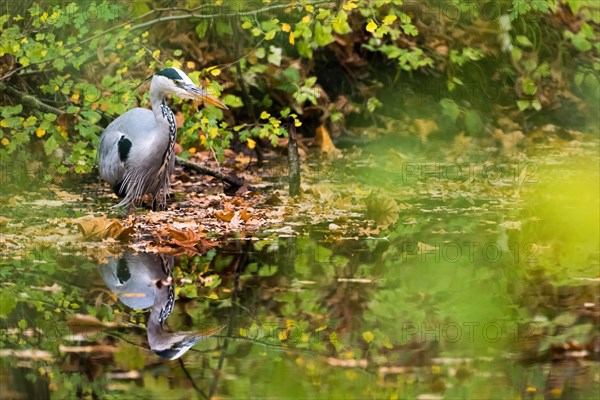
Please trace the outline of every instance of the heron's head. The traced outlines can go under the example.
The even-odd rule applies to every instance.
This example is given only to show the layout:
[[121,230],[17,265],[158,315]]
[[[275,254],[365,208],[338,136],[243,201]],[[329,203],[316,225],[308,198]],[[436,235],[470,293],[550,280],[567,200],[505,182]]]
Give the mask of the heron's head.
[[229,109],[224,104],[215,97],[211,95],[201,88],[195,85],[191,79],[182,71],[176,68],[165,68],[154,75],[152,79],[151,90],[156,90],[165,95],[171,94],[183,98],[187,98],[195,100],[199,100],[216,106],[223,109]]
[[148,338],[151,350],[162,358],[170,360],[176,359],[180,357],[188,351],[192,347],[199,342],[219,332],[225,325],[220,325],[222,326],[213,327],[197,332],[166,332],[162,329],[158,331],[150,329],[148,331]]

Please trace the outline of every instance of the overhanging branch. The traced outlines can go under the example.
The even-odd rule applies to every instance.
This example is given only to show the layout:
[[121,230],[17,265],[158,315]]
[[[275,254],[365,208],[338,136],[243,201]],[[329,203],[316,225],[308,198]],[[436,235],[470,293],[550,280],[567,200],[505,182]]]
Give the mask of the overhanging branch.
[[[63,111],[54,107],[48,105],[42,102],[33,96],[23,93],[12,87],[4,84],[0,82],[0,91],[4,92],[21,101],[21,103],[28,106],[28,107],[55,114],[60,115],[64,113]],[[175,158],[176,164],[193,170],[200,173],[214,177],[235,187],[239,188],[246,185],[244,181],[237,178],[225,175],[219,172],[190,161],[177,157]],[[258,190],[248,185],[248,190],[256,191]],[[106,128],[96,124],[96,125],[102,129]]]

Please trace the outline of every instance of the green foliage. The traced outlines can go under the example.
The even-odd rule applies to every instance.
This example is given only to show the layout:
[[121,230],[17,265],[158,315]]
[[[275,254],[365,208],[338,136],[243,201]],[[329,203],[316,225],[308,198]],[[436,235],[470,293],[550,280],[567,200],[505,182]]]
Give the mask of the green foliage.
[[[33,108],[24,110],[20,105],[3,107],[1,122],[2,132],[0,151],[0,161],[7,162],[16,151],[28,153],[36,143],[42,142],[43,153],[58,172],[65,172],[71,167],[77,172],[87,172],[94,165],[95,149],[101,128],[98,124],[102,117],[123,113],[132,106],[135,99],[133,92],[135,85],[129,85],[124,77],[130,67],[139,67],[146,54],[147,33],[140,36],[128,30],[126,23],[104,36],[101,30],[117,18],[121,9],[111,2],[87,3],[84,10],[76,3],[53,5],[43,13],[40,7],[34,5],[26,11],[25,15],[5,15],[1,18],[4,24],[2,45],[0,55],[12,58],[18,67],[6,75],[16,75],[16,79],[27,81],[21,74],[33,69],[39,78],[31,82],[37,97],[59,105],[66,118],[57,119],[56,115]],[[86,67],[92,63],[106,63],[112,60],[120,59],[119,68],[112,75],[90,75]],[[90,23],[88,15],[95,15],[94,23]]]
[[[233,2],[219,2],[219,19],[171,11],[180,19],[177,25],[194,33],[194,40],[187,44],[178,31],[164,29],[170,21],[158,20],[152,4],[126,10],[110,1],[50,4],[46,9],[35,5],[17,15],[1,15],[2,35],[0,55],[6,59],[0,83],[24,93],[64,113],[58,119],[55,112],[10,98],[2,105],[0,161],[41,155],[53,170],[87,172],[94,165],[96,144],[102,128],[117,116],[136,106],[148,107],[147,86],[137,87],[157,69],[171,65],[189,71],[192,79],[222,98],[232,111],[226,112],[209,107],[198,111],[195,105],[176,99],[173,105],[185,120],[178,136],[186,156],[200,149],[210,150],[220,161],[226,149],[238,140],[251,148],[269,143],[274,146],[287,134],[281,125],[281,118],[295,113],[298,126],[310,107],[329,110],[333,122],[343,123],[346,111],[336,110],[331,90],[347,97],[358,112],[385,113],[387,104],[375,91],[398,82],[443,81],[452,96],[474,85],[483,88],[493,85],[508,89],[498,101],[524,113],[556,108],[558,95],[572,91],[590,101],[595,100],[600,67],[597,25],[600,20],[600,3],[593,1],[563,0],[564,7],[554,0],[506,0],[495,3],[497,13],[490,19],[481,2],[455,1],[450,4],[424,2],[421,13],[412,13],[402,1],[347,0],[338,5],[332,3],[251,4],[254,13],[235,18],[236,10]],[[482,105],[447,95],[456,103],[441,102],[445,116],[475,132],[482,130]],[[357,59],[366,64],[352,88],[323,87],[329,76],[317,67],[323,60],[351,71]],[[570,25],[560,18],[566,7],[583,22]],[[219,65],[196,71],[199,62]],[[453,16],[445,12],[444,7],[453,7]]]
[[512,7],[510,11],[510,16],[512,20],[513,20],[531,13],[545,13],[556,9],[556,2],[553,0],[512,0]]

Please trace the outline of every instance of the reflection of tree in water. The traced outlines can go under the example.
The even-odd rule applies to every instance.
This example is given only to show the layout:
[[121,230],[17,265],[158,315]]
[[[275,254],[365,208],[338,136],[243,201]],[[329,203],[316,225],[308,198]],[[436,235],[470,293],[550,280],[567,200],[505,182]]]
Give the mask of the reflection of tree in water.
[[[540,267],[529,271],[530,277],[524,286],[515,289],[520,305],[534,315],[546,315],[547,323],[523,323],[518,328],[518,350],[523,363],[529,370],[534,370],[540,366],[549,363],[549,369],[544,370],[545,380],[545,398],[577,398],[580,392],[590,387],[593,380],[589,361],[600,361],[600,336],[597,329],[600,324],[600,294],[597,283],[555,286],[550,278]],[[524,380],[529,380],[531,374],[527,374]],[[525,386],[534,386],[529,381]],[[525,392],[522,398],[527,398]]]
[[[336,349],[327,338],[334,332],[337,336],[361,333],[362,314],[366,309],[375,285],[354,281],[361,263],[374,263],[383,251],[378,247],[375,252],[365,247],[364,242],[344,241],[332,248],[330,260],[324,262],[315,247],[315,241],[293,237],[280,237],[274,246],[267,246],[256,248],[248,244],[241,248],[239,243],[231,243],[221,249],[211,264],[214,269],[223,278],[223,287],[233,287],[235,275],[233,268],[239,267],[241,276],[238,286],[238,294],[239,304],[246,310],[238,315],[238,326],[247,326],[253,322],[252,315],[262,316],[263,324],[267,321],[277,324],[277,329],[284,330],[289,321],[309,323],[308,331],[313,333],[316,328],[326,326],[325,329],[319,331],[319,341],[327,347],[329,355],[335,356]],[[308,291],[293,289],[299,277],[298,268],[311,270],[309,280],[319,281]],[[301,332],[292,332],[296,327],[295,322],[287,336],[290,340],[286,344],[292,346],[294,340],[300,337]],[[282,292],[293,293],[297,300],[290,302],[282,299]],[[233,260],[245,253],[247,261],[238,266]],[[274,334],[272,327],[263,326],[263,335]],[[301,304],[305,299],[311,306]],[[309,295],[315,298],[301,299]]]
[[175,294],[172,274],[173,270],[173,257],[162,255],[146,253],[135,254],[126,252],[120,259],[110,259],[108,263],[99,267],[99,271],[108,287],[115,293],[124,304],[133,309],[141,309],[152,308],[147,324],[147,330],[148,342],[151,350],[162,358],[172,360],[180,357],[198,342],[218,332],[222,327],[211,328],[196,332],[170,332],[167,328],[166,319],[172,311],[175,303]]

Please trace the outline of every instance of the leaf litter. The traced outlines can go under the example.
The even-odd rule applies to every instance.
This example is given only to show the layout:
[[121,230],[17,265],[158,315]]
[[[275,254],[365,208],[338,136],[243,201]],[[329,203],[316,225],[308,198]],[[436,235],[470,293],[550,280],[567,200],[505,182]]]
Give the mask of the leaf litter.
[[[8,198],[5,204],[24,207],[21,216],[1,216],[0,250],[12,253],[33,243],[50,243],[57,247],[70,246],[71,250],[98,251],[101,259],[125,244],[139,251],[202,254],[232,238],[241,239],[262,237],[307,235],[315,231],[323,231],[329,241],[384,237],[397,225],[418,225],[422,219],[441,212],[489,215],[501,209],[512,209],[520,200],[520,192],[529,188],[521,183],[525,178],[499,180],[492,183],[475,179],[486,164],[478,163],[470,176],[460,179],[428,179],[421,176],[411,182],[405,182],[399,164],[411,159],[407,152],[390,151],[383,157],[369,156],[360,148],[336,158],[304,159],[301,193],[296,199],[287,195],[286,158],[272,154],[260,175],[238,160],[249,157],[231,152],[222,165],[209,165],[235,170],[236,175],[258,189],[260,193],[245,191],[239,194],[226,194],[221,182],[213,178],[196,174],[177,167],[168,209],[164,211],[149,211],[142,206],[123,216],[110,208],[117,200],[107,187],[96,181],[86,185],[82,194],[75,194],[57,186],[51,187],[54,198],[49,200],[39,193],[24,193]],[[458,136],[454,145],[434,157],[442,162],[457,163],[477,159],[498,159],[494,149],[476,146],[470,137]],[[564,159],[591,150],[582,143],[554,144],[552,158],[564,154]],[[507,164],[532,160],[512,146],[504,146],[512,151],[502,156]],[[521,221],[509,220],[501,226],[508,229],[519,229]],[[210,159],[209,155],[200,152],[194,155],[196,161]],[[40,209],[38,220],[30,218],[31,209]],[[356,175],[359,170],[370,171],[368,176]],[[434,129],[421,122],[426,128],[427,134]],[[92,198],[89,193],[100,194]],[[432,202],[439,205],[432,208]]]

